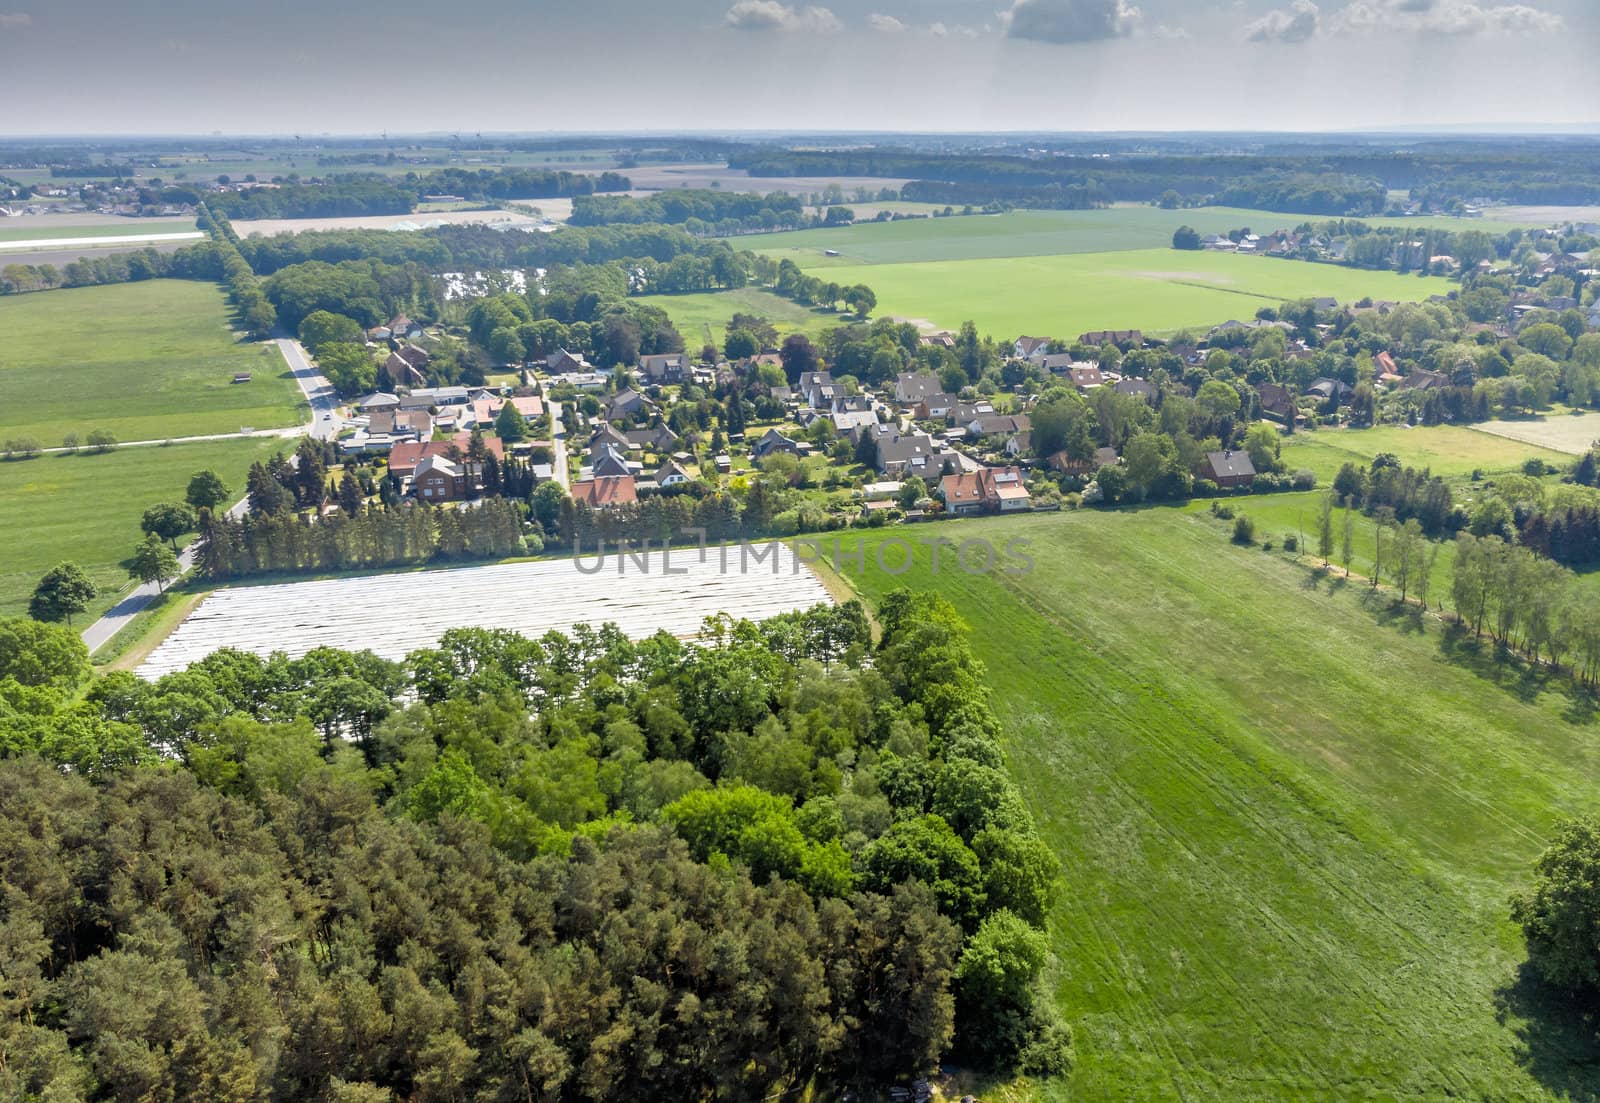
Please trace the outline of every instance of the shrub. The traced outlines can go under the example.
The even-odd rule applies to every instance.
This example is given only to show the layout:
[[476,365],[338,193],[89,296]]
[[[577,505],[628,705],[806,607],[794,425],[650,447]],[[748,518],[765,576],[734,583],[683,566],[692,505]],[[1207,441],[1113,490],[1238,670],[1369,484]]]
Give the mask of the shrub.
[[1242,545],[1250,545],[1254,543],[1255,533],[1254,523],[1247,515],[1240,513],[1234,521],[1232,542]]
[[1213,514],[1218,518],[1222,520],[1231,520],[1235,517],[1233,509],[1230,505],[1213,502]]
[[1292,476],[1292,484],[1294,489],[1298,491],[1307,491],[1316,488],[1316,477],[1314,472],[1302,469],[1294,472]]
[[1289,534],[1284,537],[1282,542],[1284,550],[1289,552],[1296,553],[1298,552],[1299,545],[1297,536],[1293,534]]

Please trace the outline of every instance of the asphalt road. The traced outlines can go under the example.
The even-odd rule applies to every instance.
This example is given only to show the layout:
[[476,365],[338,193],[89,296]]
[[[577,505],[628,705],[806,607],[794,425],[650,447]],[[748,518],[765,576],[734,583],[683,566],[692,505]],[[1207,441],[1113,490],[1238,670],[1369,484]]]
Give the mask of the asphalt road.
[[[311,407],[310,423],[296,430],[285,431],[283,435],[296,436],[307,433],[318,439],[333,439],[341,426],[336,414],[337,397],[328,380],[315,370],[300,342],[290,339],[279,339],[275,342]],[[91,654],[104,645],[155,599],[161,591],[155,582],[136,586],[104,615],[85,629],[81,635]],[[179,555],[180,574],[192,569],[195,559],[195,548],[192,544]],[[246,500],[242,498],[229,509],[229,516],[242,516],[247,506]]]

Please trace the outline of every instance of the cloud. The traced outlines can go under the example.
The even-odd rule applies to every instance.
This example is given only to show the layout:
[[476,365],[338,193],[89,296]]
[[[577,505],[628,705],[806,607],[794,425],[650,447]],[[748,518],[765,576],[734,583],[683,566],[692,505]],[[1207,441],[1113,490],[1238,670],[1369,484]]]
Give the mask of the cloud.
[[842,24],[832,11],[825,7],[813,6],[797,9],[777,0],[738,0],[725,13],[724,24],[735,29],[755,31],[772,31],[818,33],[831,33],[842,29]]
[[934,22],[925,26],[908,23],[896,17],[879,13],[873,13],[868,16],[868,24],[873,31],[889,34],[919,34],[939,38],[946,38],[956,36],[975,38],[980,32],[975,28],[964,25]]
[[896,17],[878,13],[873,13],[868,16],[868,22],[873,30],[884,33],[903,33],[908,29],[907,25]]
[[1303,41],[1315,35],[1390,33],[1461,37],[1492,34],[1543,33],[1559,30],[1565,25],[1561,15],[1524,4],[1484,5],[1469,0],[1356,0],[1322,18],[1311,0],[1297,0],[1293,11],[1274,11],[1245,27],[1246,37],[1256,41]]
[[1071,44],[1101,41],[1129,36],[1138,27],[1141,11],[1124,0],[1014,0],[1012,7],[1002,15],[1008,37],[1057,44]]
[[1244,35],[1249,41],[1295,43],[1305,42],[1316,36],[1320,27],[1320,8],[1311,0],[1294,0],[1291,10],[1274,10],[1244,27]]
[[25,28],[31,25],[32,19],[31,15],[25,12],[5,13],[0,11],[0,30]]

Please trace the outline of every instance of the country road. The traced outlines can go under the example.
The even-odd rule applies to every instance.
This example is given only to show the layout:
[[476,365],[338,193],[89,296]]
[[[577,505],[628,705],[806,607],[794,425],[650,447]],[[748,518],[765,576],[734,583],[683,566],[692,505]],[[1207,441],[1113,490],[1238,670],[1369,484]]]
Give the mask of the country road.
[[[263,435],[297,436],[309,433],[313,438],[327,440],[336,437],[340,424],[336,415],[337,399],[331,384],[314,368],[300,343],[284,337],[275,341],[288,366],[311,407],[310,421],[305,425],[287,430],[269,431]],[[104,615],[85,629],[81,635],[91,654],[103,646],[154,600],[162,590],[154,583],[143,583],[131,589]],[[194,566],[195,548],[192,544],[179,555],[180,574],[186,573]],[[229,510],[229,516],[242,516],[248,503],[242,496]],[[194,439],[226,439],[240,434]]]

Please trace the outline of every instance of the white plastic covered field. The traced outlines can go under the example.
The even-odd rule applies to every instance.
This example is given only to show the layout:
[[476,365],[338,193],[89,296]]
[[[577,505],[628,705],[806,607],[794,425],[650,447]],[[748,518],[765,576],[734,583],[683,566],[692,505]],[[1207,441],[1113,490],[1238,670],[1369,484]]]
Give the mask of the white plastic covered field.
[[[762,561],[733,549],[685,549],[628,559],[609,558],[598,573],[587,574],[571,559],[225,589],[212,593],[149,657],[137,672],[149,680],[182,668],[219,648],[232,647],[264,655],[281,650],[295,657],[319,646],[371,650],[391,660],[436,642],[446,629],[461,627],[506,628],[534,638],[552,629],[568,631],[576,624],[614,622],[629,637],[642,638],[662,629],[683,639],[697,634],[704,618],[721,612],[754,620],[832,600],[822,585],[788,546],[761,545]],[[591,555],[581,562],[590,571],[597,561]]]

